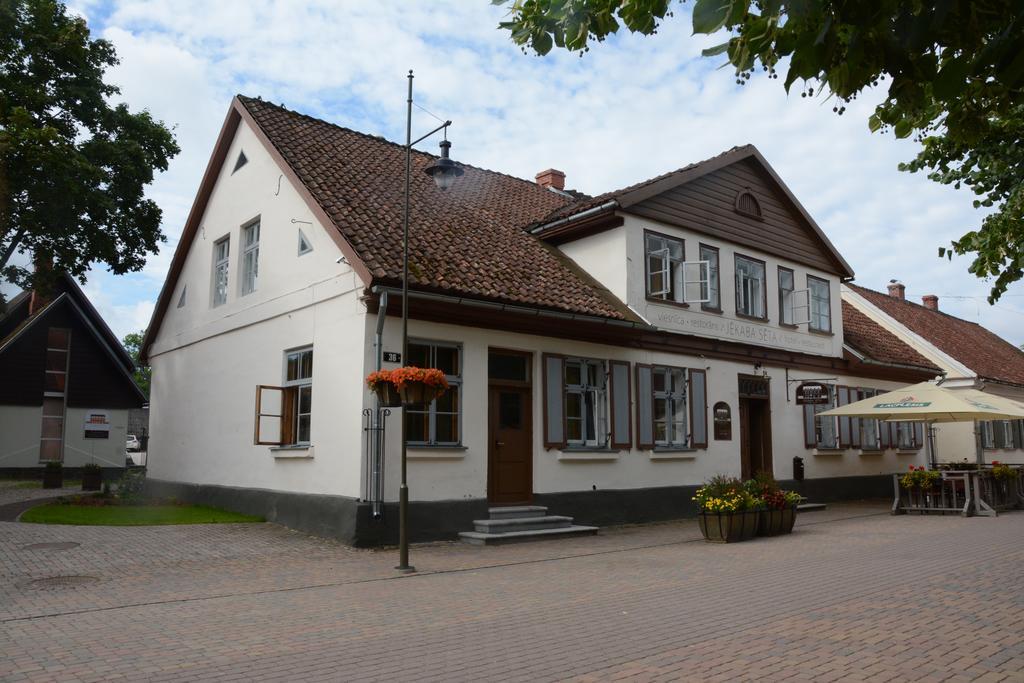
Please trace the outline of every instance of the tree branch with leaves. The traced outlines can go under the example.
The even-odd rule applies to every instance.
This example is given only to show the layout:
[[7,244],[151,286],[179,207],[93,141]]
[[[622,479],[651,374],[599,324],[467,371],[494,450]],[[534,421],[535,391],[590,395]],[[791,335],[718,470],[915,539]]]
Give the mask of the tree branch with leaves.
[[[914,136],[923,146],[916,159],[899,167],[904,171],[926,171],[935,182],[968,187],[979,197],[975,206],[994,209],[978,227],[939,251],[939,256],[974,255],[970,271],[981,277],[995,277],[988,301],[995,302],[1010,284],[1024,277],[1024,167],[1020,157],[1024,133],[1024,0],[865,0],[851,3],[825,0],[696,0],[692,7],[693,34],[723,34],[723,42],[702,52],[707,57],[724,56],[741,85],[759,70],[774,79],[784,70],[783,85],[788,92],[799,82],[801,96],[834,96],[834,113],[844,114],[845,105],[867,90],[884,96],[867,123],[872,131],[891,131],[898,139]],[[509,6],[510,18],[500,24],[515,43],[542,56],[555,48],[581,53],[622,29],[648,36],[673,15],[672,0],[494,0],[494,4]]]

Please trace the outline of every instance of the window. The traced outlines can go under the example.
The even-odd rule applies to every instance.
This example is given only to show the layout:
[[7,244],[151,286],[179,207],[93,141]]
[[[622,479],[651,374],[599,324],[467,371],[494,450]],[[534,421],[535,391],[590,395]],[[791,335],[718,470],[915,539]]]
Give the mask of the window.
[[257,284],[260,229],[260,223],[257,221],[242,228],[242,265],[241,292],[243,296],[255,291]]
[[565,402],[566,440],[568,445],[580,447],[604,447],[608,442],[606,370],[604,361],[569,358],[565,362]]
[[228,290],[229,252],[229,237],[225,237],[215,242],[214,247],[213,284],[213,306],[218,306],[226,303]]
[[758,219],[762,218],[762,214],[760,205],[756,197],[748,190],[744,190],[737,194],[735,207],[736,211],[742,214]]
[[309,253],[313,251],[313,246],[300,228],[298,231],[298,255],[300,256]]
[[825,332],[831,332],[830,301],[830,286],[827,280],[808,275],[807,282],[810,295],[810,320],[809,325],[810,329]]
[[235,164],[233,168],[232,173],[233,174],[246,164],[248,160],[246,156],[243,151],[240,151]]
[[1008,449],[1013,449],[1018,447],[1015,441],[1015,428],[1014,421],[1006,420],[1002,420],[997,426],[1003,430],[1003,448]]
[[982,441],[982,447],[988,449],[993,449],[996,447],[995,442],[995,431],[993,427],[993,422],[989,421],[984,421],[979,423]]
[[652,371],[653,410],[655,447],[685,447],[689,445],[689,438],[687,422],[687,387],[685,370],[681,368],[655,366]]
[[444,372],[450,388],[440,397],[429,402],[407,406],[405,410],[407,444],[411,445],[432,446],[458,446],[461,442],[461,346],[454,344],[410,341],[408,347],[408,365],[426,368],[435,368]]
[[916,447],[915,443],[914,426],[915,423],[907,421],[896,422],[896,436],[897,434],[896,445],[899,450],[910,450]]
[[701,244],[699,250],[700,260],[708,262],[708,272],[707,285],[702,292],[702,299],[706,300],[702,305],[702,309],[717,311],[721,309],[720,295],[719,252],[718,248],[713,247]]
[[779,266],[778,271],[779,305],[779,320],[781,324],[794,325],[794,296],[795,282],[793,270]]
[[65,393],[70,356],[70,330],[63,328],[50,328],[47,332],[47,341],[44,392],[41,420],[41,432],[39,458],[41,462],[54,461],[61,462],[63,454],[63,430],[65,419]]
[[736,313],[759,319],[767,319],[766,308],[765,268],[764,262],[739,255],[735,255],[736,283]]
[[182,308],[186,305],[187,288],[186,284],[182,289],[177,304],[177,308]]
[[286,366],[284,387],[286,388],[286,396],[291,396],[286,402],[287,409],[291,412],[294,426],[292,438],[292,444],[310,444],[313,352],[312,348],[306,348],[286,353]]
[[645,233],[645,248],[647,263],[647,293],[649,297],[679,302],[683,301],[682,265],[684,258],[684,241],[652,233]]
[[[879,421],[875,419],[860,418],[859,422],[860,428],[860,445],[862,450],[867,451],[876,451],[881,449],[881,445],[879,427]],[[877,395],[879,392],[873,389],[860,389],[859,396],[856,400],[862,400]]]
[[805,414],[805,440],[807,446],[822,449],[839,449],[838,436],[838,419],[834,417],[821,416],[820,413],[837,406],[837,391],[835,385],[825,385],[828,393],[828,403],[804,406]]

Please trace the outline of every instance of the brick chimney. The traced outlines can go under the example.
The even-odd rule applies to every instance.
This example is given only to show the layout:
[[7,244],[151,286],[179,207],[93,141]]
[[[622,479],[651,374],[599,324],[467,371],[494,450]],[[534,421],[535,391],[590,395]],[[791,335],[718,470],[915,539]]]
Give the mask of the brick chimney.
[[905,285],[897,281],[891,281],[888,285],[888,292],[889,296],[902,300],[905,300]]
[[930,294],[922,296],[922,302],[925,308],[932,310],[939,311],[938,303],[938,299],[937,295]]
[[553,188],[560,191],[564,190],[565,184],[565,173],[561,171],[551,168],[536,174],[536,181],[539,186],[546,188]]

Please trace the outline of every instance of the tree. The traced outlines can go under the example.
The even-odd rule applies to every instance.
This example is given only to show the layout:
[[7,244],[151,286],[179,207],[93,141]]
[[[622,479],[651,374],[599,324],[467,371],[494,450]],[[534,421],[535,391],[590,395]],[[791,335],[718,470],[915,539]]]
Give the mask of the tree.
[[[996,277],[988,297],[991,304],[1024,274],[1024,9],[1023,0],[862,0],[854,3],[831,0],[695,0],[692,11],[693,33],[714,34],[724,30],[729,39],[703,52],[705,56],[724,55],[739,84],[747,82],[758,68],[775,80],[783,68],[787,93],[799,80],[801,96],[834,96],[834,112],[841,115],[849,102],[867,90],[885,95],[868,121],[871,131],[891,130],[898,139],[915,135],[923,150],[900,169],[913,172],[927,170],[931,179],[958,187],[968,185],[978,197],[974,205],[996,209],[975,229],[939,251],[939,255],[974,254],[970,270],[980,277]],[[661,22],[672,16],[670,0],[492,0],[510,6],[510,19],[500,24],[522,48],[543,55],[555,47],[581,53],[589,50],[590,41],[602,41],[622,28],[645,35],[656,33]]]
[[107,68],[118,63],[113,46],[106,40],[92,40],[85,20],[68,14],[65,6],[54,0],[0,0],[0,276],[24,288],[32,286],[34,275],[26,268],[10,264],[14,253],[31,253],[53,259],[52,273],[67,272],[83,282],[90,263],[101,261],[118,274],[142,269],[148,252],[154,252],[165,238],[160,229],[161,212],[156,203],[144,197],[144,189],[179,150],[172,132],[146,112],[132,113],[125,104],[110,104],[120,90],[102,79]]
[[148,399],[149,398],[151,377],[151,369],[149,366],[140,364],[140,353],[145,335],[145,331],[128,333],[123,339],[122,343],[134,362],[135,368],[133,374],[133,378]]

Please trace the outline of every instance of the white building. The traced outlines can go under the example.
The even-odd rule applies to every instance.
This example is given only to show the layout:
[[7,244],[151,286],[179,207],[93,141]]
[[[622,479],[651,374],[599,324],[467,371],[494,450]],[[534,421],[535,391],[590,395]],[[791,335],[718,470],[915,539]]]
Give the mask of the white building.
[[[895,435],[873,423],[815,418],[816,407],[795,404],[795,387],[804,380],[821,380],[840,403],[936,376],[938,366],[855,309],[841,305],[840,290],[853,271],[756,149],[748,145],[623,190],[592,198],[563,190],[564,174],[545,170],[535,183],[472,167],[445,193],[421,171],[435,157],[415,152],[412,190],[410,348],[406,364],[443,368],[453,388],[439,400],[408,411],[412,538],[449,537],[485,515],[488,505],[532,502],[595,524],[680,517],[690,513],[692,490],[710,475],[769,471],[782,481],[794,479],[794,457],[802,458],[806,479],[792,485],[817,500],[890,493],[889,473],[923,462],[921,427]],[[377,409],[363,377],[400,353],[401,230],[404,147],[241,96],[233,100],[159,299],[143,350],[153,367],[149,475],[154,485],[180,496],[262,514],[273,520],[359,544],[394,538],[401,410],[393,409],[387,424],[384,474],[379,478],[362,413]]]
[[[853,285],[843,285],[842,299],[870,318],[873,322],[896,336],[942,370],[945,377],[943,386],[954,388],[974,388],[1024,402],[1024,352],[976,323],[954,317],[939,310],[939,298],[935,295],[924,295],[920,304],[906,300],[904,284],[892,281],[888,286],[888,294]],[[939,462],[974,461],[979,447],[986,462],[997,460],[1010,463],[1024,463],[1024,420],[969,423],[948,423],[934,425]]]

